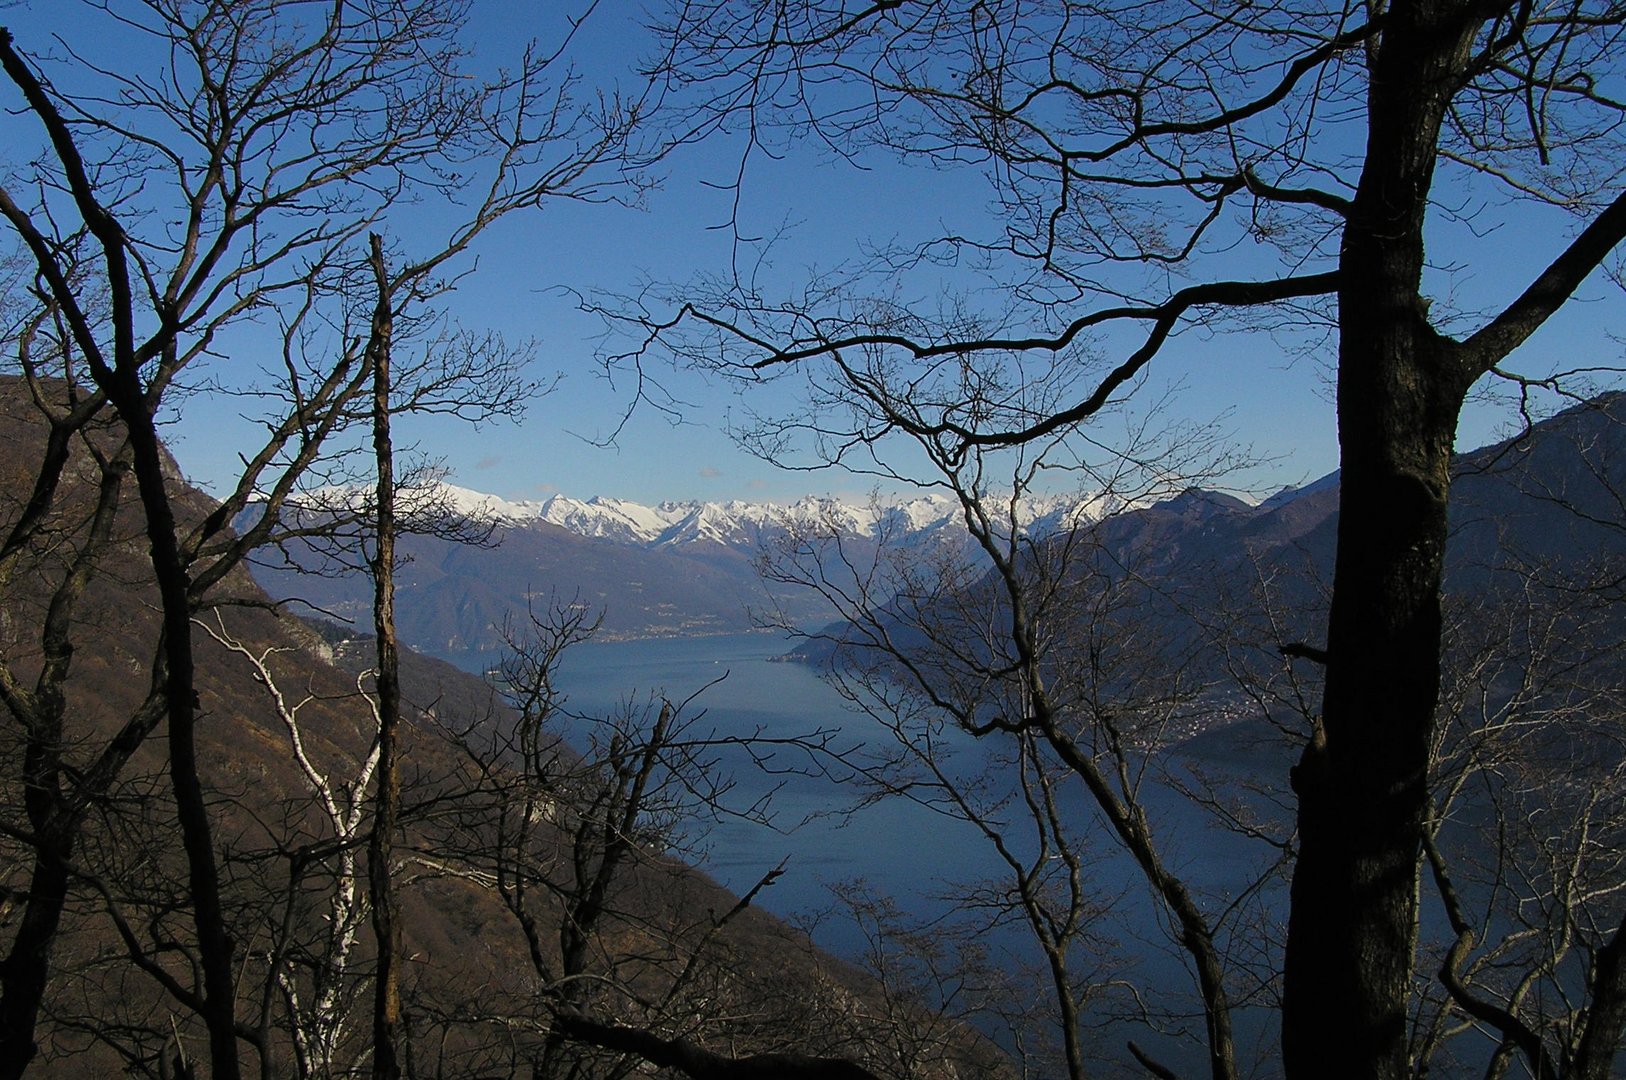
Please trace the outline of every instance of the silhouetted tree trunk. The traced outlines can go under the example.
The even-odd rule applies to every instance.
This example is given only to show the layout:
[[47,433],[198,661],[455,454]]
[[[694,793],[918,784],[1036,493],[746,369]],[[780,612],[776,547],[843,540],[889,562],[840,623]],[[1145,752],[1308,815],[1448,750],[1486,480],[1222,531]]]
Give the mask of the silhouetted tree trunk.
[[199,961],[204,976],[203,1017],[209,1033],[212,1078],[230,1080],[241,1074],[236,1045],[233,945],[226,929],[208,811],[198,769],[194,728],[198,706],[192,638],[191,576],[181,553],[173,510],[163,474],[162,449],[133,358],[117,367],[106,381],[100,371],[97,376],[130,432],[136,478],[146,517],[146,533],[162,605],[170,780],[186,858]]
[[1479,7],[1456,0],[1425,0],[1389,9],[1382,36],[1370,51],[1367,157],[1343,233],[1340,259],[1338,409],[1342,472],[1338,542],[1327,642],[1327,674],[1320,728],[1295,771],[1300,837],[1289,921],[1283,1025],[1285,1065],[1290,1076],[1402,1077],[1409,1074],[1406,1039],[1418,916],[1417,886],[1436,705],[1440,688],[1441,600],[1451,462],[1459,413],[1469,387],[1547,318],[1619,239],[1624,221],[1619,199],[1511,306],[1465,341],[1434,330],[1422,289],[1425,223],[1445,112],[1471,72],[1472,49],[1485,15]]
[[372,422],[376,472],[376,537],[371,569],[374,580],[374,624],[377,648],[378,755],[375,812],[369,848],[369,884],[373,926],[378,949],[374,1000],[372,1076],[379,1079],[400,1077],[398,1030],[400,1018],[399,964],[401,931],[391,869],[400,785],[396,743],[400,712],[399,667],[394,614],[395,488],[391,434],[391,343],[393,324],[390,283],[380,236],[372,234],[370,261],[378,291],[367,355],[373,378]]
[[1293,880],[1284,998],[1284,1056],[1289,1076],[1397,1076],[1406,1074],[1407,1008],[1416,930],[1416,884],[1434,711],[1439,689],[1440,601],[1450,463],[1458,412],[1468,385],[1431,326],[1421,294],[1423,231],[1441,121],[1477,22],[1465,5],[1427,3],[1396,11],[1373,60],[1369,154],[1346,226],[1340,263],[1338,399],[1342,490],[1322,726],[1293,776],[1299,798],[1300,854]]
[[[237,1076],[236,1039],[255,1035],[233,1021],[236,976],[193,736],[197,714],[191,617],[250,550],[277,538],[282,508],[335,432],[366,421],[367,365],[347,324],[349,309],[334,315],[332,336],[312,331],[348,291],[355,244],[400,199],[425,191],[452,198],[449,161],[474,194],[425,246],[429,253],[379,289],[383,312],[439,296],[446,284],[424,282],[501,217],[554,196],[631,197],[646,156],[631,142],[644,123],[644,102],[609,91],[578,108],[558,49],[526,50],[517,65],[486,81],[459,70],[460,8],[435,0],[376,5],[359,17],[351,4],[310,7],[281,0],[234,0],[219,4],[80,8],[157,43],[162,75],[132,74],[113,60],[97,65],[71,53],[59,62],[69,77],[54,81],[0,29],[0,68],[50,145],[0,183],[0,216],[34,263],[34,296],[46,297],[59,334],[75,349],[68,376],[93,380],[126,428],[163,620],[148,698],[90,761],[60,786],[68,812],[13,838],[34,848],[39,882],[0,975],[0,1068],[25,1067],[67,886],[83,869],[69,864],[86,812],[161,721],[167,720],[171,781],[188,869],[187,900],[195,909],[196,941],[165,941],[186,951],[201,973],[201,989],[159,977],[172,999],[207,1022],[214,1080]],[[287,407],[267,420],[264,445],[242,447],[243,470],[220,505],[200,522],[181,520],[156,426],[178,372],[211,354],[221,332],[275,309],[281,311],[286,376],[246,391]],[[475,420],[518,412],[530,385],[517,371],[524,351],[446,328],[447,337],[392,373],[398,408],[440,410]],[[71,773],[43,743],[28,764],[30,797],[55,798],[57,777]],[[46,509],[68,431],[55,431],[24,521]],[[8,684],[7,714],[22,729],[50,733],[30,704]],[[383,456],[388,459],[388,325],[380,374]],[[225,530],[252,500],[263,507],[259,522],[232,538]],[[53,665],[65,673],[72,639],[65,631]],[[390,949],[382,949],[388,1002],[395,996]],[[393,664],[384,662],[379,691],[393,697]],[[66,732],[50,744],[77,748],[83,735]],[[383,773],[387,796],[395,784],[393,763]]]
[[233,1005],[232,950],[221,909],[219,883],[207,811],[197,770],[194,733],[197,705],[191,637],[191,583],[164,477],[163,455],[152,414],[158,397],[149,397],[140,372],[145,364],[174,358],[174,328],[169,328],[137,347],[132,280],[126,253],[127,238],[119,222],[99,203],[70,130],[36,78],[13,49],[9,33],[0,30],[0,63],[27,100],[31,111],[45,123],[65,172],[73,198],[104,260],[111,307],[112,348],[108,354],[86,351],[90,373],[126,426],[134,473],[145,516],[145,531],[162,610],[164,675],[171,781],[186,856],[204,988],[204,1019],[210,1036],[212,1073],[216,1080],[231,1080],[239,1075]]

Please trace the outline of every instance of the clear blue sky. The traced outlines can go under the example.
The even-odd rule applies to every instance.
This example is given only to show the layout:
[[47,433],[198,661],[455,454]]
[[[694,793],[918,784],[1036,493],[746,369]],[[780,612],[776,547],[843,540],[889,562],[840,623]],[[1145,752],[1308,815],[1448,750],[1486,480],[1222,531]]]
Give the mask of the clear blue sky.
[[[733,388],[686,373],[652,369],[687,405],[680,426],[656,410],[637,408],[612,448],[594,445],[614,428],[629,403],[627,380],[609,381],[595,358],[601,323],[577,309],[563,289],[632,291],[644,280],[678,281],[727,267],[729,194],[712,186],[730,179],[738,163],[738,142],[719,140],[678,152],[659,168],[664,180],[644,209],[560,204],[508,218],[479,243],[478,272],[464,282],[451,307],[465,324],[538,341],[538,377],[562,376],[555,392],[535,402],[522,426],[497,425],[474,432],[444,422],[411,433],[427,453],[444,459],[455,482],[510,498],[603,494],[652,503],[664,499],[793,498],[806,493],[864,493],[871,483],[863,477],[782,472],[737,450],[725,429],[742,405]],[[756,157],[744,187],[741,218],[744,231],[765,234],[790,226],[775,253],[775,272],[786,282],[852,257],[866,241],[924,239],[946,227],[963,232],[993,228],[979,177],[910,168],[876,156],[863,171],[807,147],[778,162]],[[1193,334],[1178,338],[1157,361],[1149,391],[1167,382],[1181,384],[1181,409],[1198,420],[1224,416],[1227,428],[1273,464],[1247,478],[1258,489],[1312,479],[1336,467],[1335,417],[1321,364],[1289,355],[1269,336],[1235,334],[1212,339]],[[1489,302],[1508,297],[1556,250],[1564,226],[1550,214],[1484,239],[1443,230],[1434,243],[1437,261],[1461,263],[1448,274],[1451,287]],[[1514,366],[1533,373],[1584,363],[1615,363],[1620,349],[1607,332],[1620,308],[1618,292],[1596,283],[1520,353]],[[208,485],[220,485],[250,433],[226,410],[194,400],[169,436],[188,475]],[[579,52],[579,65],[591,79],[616,79],[630,58],[646,50],[631,22],[633,5],[604,4]],[[480,63],[499,64],[553,7],[513,0],[476,0],[472,33]],[[85,36],[76,3],[34,0],[1,14],[25,51],[72,19],[76,47],[105,58],[117,57],[122,44],[108,36]],[[1503,409],[1472,408],[1461,431],[1464,447],[1488,441],[1507,418]],[[27,136],[14,117],[0,127],[17,155]],[[929,280],[913,287],[929,295]]]

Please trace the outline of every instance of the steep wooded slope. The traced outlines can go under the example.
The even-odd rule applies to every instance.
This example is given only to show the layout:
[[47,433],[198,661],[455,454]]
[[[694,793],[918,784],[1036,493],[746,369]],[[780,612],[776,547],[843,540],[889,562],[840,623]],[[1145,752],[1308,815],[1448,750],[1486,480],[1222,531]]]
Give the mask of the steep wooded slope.
[[[237,1009],[246,1045],[258,1041],[267,1075],[295,1075],[312,1067],[295,1034],[299,1016],[323,1008],[341,1067],[364,1063],[370,953],[363,921],[348,925],[342,947],[334,927],[365,912],[335,906],[355,868],[343,861],[366,827],[341,834],[311,774],[343,805],[361,782],[373,718],[356,673],[318,632],[278,610],[244,573],[227,578],[198,615],[199,634],[199,748],[242,990]],[[554,792],[548,820],[530,821],[529,848],[516,852],[503,829],[513,818],[515,718],[483,683],[437,662],[411,658],[407,669],[406,823],[397,875],[405,892],[408,1036],[419,1073],[449,1076],[507,1073],[543,1053],[560,996],[547,974],[560,964],[562,914],[603,849],[582,842],[594,794],[615,779],[559,747],[549,758],[572,785]],[[609,989],[573,1001],[600,1022],[635,1024],[730,1053],[791,1051],[867,1059],[884,1073],[899,1026],[933,1034],[917,1048],[923,1061],[992,1060],[972,1036],[911,1006],[881,1025],[886,997],[853,969],[818,955],[805,937],[748,907],[666,853],[657,833],[634,842],[602,897],[589,944],[586,976]],[[187,995],[195,994],[187,881],[168,793],[162,730],[149,735],[92,814],[72,864],[70,906],[57,941],[34,1069],[41,1076],[156,1075],[203,1044]],[[63,753],[69,783],[76,783],[148,695],[160,628],[137,505],[127,500],[76,612]],[[45,529],[0,600],[0,652],[20,682],[40,668],[39,626],[64,568],[82,545],[96,469],[81,445]],[[32,863],[17,720],[0,713],[0,951],[11,947]],[[36,414],[13,383],[0,394],[0,527],[20,511],[43,439]],[[510,887],[522,874],[535,895],[529,937],[502,894],[504,874]],[[182,522],[205,515],[213,505],[170,470]],[[305,773],[267,682],[295,706]],[[103,452],[117,449],[117,431],[108,427],[93,437]],[[593,1072],[618,1060],[583,1050]]]

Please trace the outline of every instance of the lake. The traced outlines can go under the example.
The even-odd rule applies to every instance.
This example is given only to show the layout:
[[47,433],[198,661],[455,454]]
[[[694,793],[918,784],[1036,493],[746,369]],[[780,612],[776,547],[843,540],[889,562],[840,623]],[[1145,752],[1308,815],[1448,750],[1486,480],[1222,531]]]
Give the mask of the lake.
[[[789,860],[784,874],[763,898],[764,906],[782,915],[804,912],[827,904],[829,885],[861,877],[892,893],[916,893],[941,877],[994,869],[991,861],[977,859],[969,828],[915,805],[894,801],[846,814],[854,793],[824,778],[766,773],[753,767],[745,753],[726,755],[736,786],[726,802],[740,809],[771,793],[773,828],[730,817],[711,824],[704,842],[704,868],[730,889],[746,890],[782,860]],[[774,634],[583,644],[567,654],[559,677],[571,711],[588,714],[610,712],[627,700],[661,694],[677,702],[699,693],[689,711],[702,714],[696,728],[725,737],[787,737],[821,729],[839,729],[849,740],[864,735],[867,721],[852,714],[845,701],[806,664],[775,662],[790,646]],[[805,764],[803,756],[781,753],[779,767]]]
[[[757,900],[761,907],[792,920],[831,907],[831,886],[861,880],[871,892],[892,898],[906,914],[924,922],[946,912],[948,885],[998,876],[1004,867],[987,839],[975,827],[897,798],[855,810],[853,789],[819,777],[764,774],[741,752],[724,755],[736,785],[727,802],[745,808],[772,791],[773,827],[726,817],[707,826],[689,856],[723,884],[743,892],[783,860],[786,872]],[[693,730],[723,737],[782,737],[826,728],[851,741],[877,735],[873,721],[854,713],[845,700],[807,665],[776,661],[791,645],[772,633],[735,636],[581,644],[567,653],[558,679],[573,713],[598,716],[654,694],[678,701],[699,693],[689,711],[703,713]],[[1139,869],[1107,843],[1089,869],[1098,890],[1119,901],[1099,925],[1101,937],[1120,951],[1112,971],[1176,1008],[1195,1004],[1183,954],[1171,946],[1159,907],[1150,901]],[[1170,867],[1185,876],[1215,911],[1239,897],[1274,851],[1222,829],[1182,798],[1148,784],[1147,803]],[[1156,1045],[1169,1064],[1185,1070],[1203,1063],[1194,1043],[1115,1029],[1097,1051],[1115,1057],[1128,1036]],[[1023,929],[1009,928],[982,937],[999,965],[1013,971],[1035,964],[1039,955]],[[1269,1054],[1275,1022],[1267,1009],[1238,1016],[1242,1064]],[[840,955],[857,956],[866,944],[864,933],[850,920],[825,919],[816,926],[816,941]],[[1214,754],[1175,763],[1176,773],[1237,776],[1248,755]],[[1261,929],[1238,916],[1228,927],[1233,940],[1270,965],[1272,929]],[[1253,901],[1253,911],[1268,922],[1283,905],[1275,886]],[[1065,796],[1064,812],[1085,823],[1095,816],[1081,792]]]

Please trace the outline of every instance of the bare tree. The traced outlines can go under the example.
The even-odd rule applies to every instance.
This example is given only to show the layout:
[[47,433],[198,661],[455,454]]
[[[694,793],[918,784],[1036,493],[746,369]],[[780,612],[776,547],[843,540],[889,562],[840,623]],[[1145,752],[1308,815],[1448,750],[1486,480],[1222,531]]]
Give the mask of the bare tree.
[[1486,1055],[1485,1075],[1503,1075],[1516,1068],[1538,1077],[1608,1075],[1619,1037],[1607,1012],[1592,1014],[1593,980],[1623,906],[1618,826],[1623,792],[1618,737],[1612,729],[1621,709],[1613,660],[1618,644],[1618,617],[1565,601],[1508,573],[1500,588],[1452,613],[1439,749],[1425,854],[1448,931],[1427,950],[1442,994],[1416,1057],[1425,1062],[1454,1024],[1479,1026],[1489,1038],[1466,1049]]
[[364,692],[359,678],[356,697],[366,701],[374,714],[375,733],[371,744],[353,769],[341,775],[320,765],[308,748],[301,712],[321,699],[310,689],[295,701],[281,689],[286,679],[272,668],[278,648],[253,649],[230,633],[217,612],[214,623],[198,623],[212,639],[249,664],[254,680],[267,694],[288,738],[289,750],[325,821],[328,835],[321,838],[333,848],[334,872],[321,917],[326,925],[324,948],[315,961],[307,992],[284,956],[275,951],[269,977],[284,998],[300,1077],[330,1077],[342,1071],[338,1054],[350,1023],[352,953],[367,913],[357,854],[366,834],[368,794],[381,752],[375,729],[381,727],[376,696]]
[[[41,469],[29,502],[9,524],[1,573],[9,597],[21,596],[20,581],[34,570],[36,536],[63,536],[71,553],[66,563],[52,567],[60,576],[46,599],[39,635],[40,670],[31,687],[16,665],[17,639],[8,625],[7,660],[0,684],[7,711],[20,727],[28,845],[32,850],[32,875],[18,893],[27,899],[0,976],[0,1045],[16,1048],[5,1057],[19,1072],[31,1054],[33,1025],[49,971],[50,946],[58,928],[69,885],[68,866],[90,797],[105,793],[113,772],[127,759],[126,739],[117,739],[71,792],[65,789],[63,756],[71,741],[64,688],[72,657],[73,625],[76,608],[111,536],[129,456],[115,435],[109,440],[104,426],[87,431],[87,423],[103,402],[99,395],[71,398],[57,405],[37,382],[31,388],[35,403],[50,423]],[[101,475],[93,505],[69,515],[52,512],[55,490],[75,444],[80,442]],[[146,706],[130,722],[134,733],[142,733],[154,723],[153,708]]]
[[[1028,933],[1041,959],[1064,1074],[1086,1076],[1100,1051],[1085,1046],[1086,1013],[1112,994],[1114,961],[1105,955],[1103,921],[1119,898],[1097,884],[1092,869],[1111,845],[1128,854],[1175,946],[1189,957],[1202,1018],[1198,1035],[1212,1076],[1238,1076],[1230,989],[1236,974],[1219,941],[1246,911],[1244,905],[1215,905],[1177,872],[1149,812],[1152,790],[1168,787],[1174,771],[1162,756],[1214,720],[1217,673],[1198,663],[1207,639],[1197,624],[1181,624],[1170,564],[1157,565],[1156,538],[1113,542],[1114,511],[1173,495],[1226,464],[1211,434],[1188,428],[1160,438],[1142,422],[1131,453],[1096,465],[1059,444],[1008,453],[978,449],[954,458],[923,437],[919,449],[962,512],[971,549],[924,552],[886,540],[866,559],[837,529],[813,524],[765,562],[770,578],[819,591],[840,614],[833,629],[812,635],[833,649],[831,674],[844,696],[879,725],[881,751],[860,770],[874,797],[906,797],[969,826],[995,851],[1000,877],[966,884],[958,908],[994,928],[1016,923]],[[1084,490],[1060,521],[1036,528],[1034,481],[1051,469],[1072,471]],[[1149,990],[1137,1010],[1169,1027],[1183,1010]],[[966,386],[962,393],[997,400],[998,390]]]
[[1465,504],[1448,613],[1443,687],[1426,849],[1429,882],[1438,901],[1437,940],[1425,933],[1424,966],[1436,972],[1437,993],[1418,1008],[1430,1022],[1416,1034],[1421,1061],[1455,1029],[1471,1025],[1484,1033],[1483,1041],[1464,1040],[1481,1055],[1487,1075],[1606,1076],[1621,1042],[1619,1014],[1608,1006],[1614,942],[1626,908],[1620,885],[1619,643],[1620,465],[1615,451],[1619,401],[1613,396],[1574,408],[1494,452],[1479,452],[1460,465],[1456,484]]
[[[129,444],[123,455],[138,491],[165,622],[150,695],[101,756],[105,774],[114,774],[161,721],[166,724],[172,794],[185,843],[202,985],[193,998],[209,1030],[213,1076],[238,1075],[232,940],[223,921],[216,854],[195,749],[196,707],[192,617],[250,549],[271,537],[302,474],[353,420],[374,371],[362,356],[369,337],[312,336],[311,321],[342,325],[348,277],[367,260],[355,249],[401,199],[451,197],[472,181],[477,196],[383,291],[382,303],[410,306],[436,290],[427,279],[501,216],[552,197],[599,199],[629,190],[640,105],[609,95],[578,107],[556,51],[527,50],[514,71],[482,84],[459,73],[459,9],[443,3],[339,3],[316,17],[303,3],[260,0],[220,5],[137,3],[83,8],[153,51],[164,77],[149,81],[129,65],[94,63],[66,42],[53,78],[3,32],[0,65],[51,149],[0,191],[0,212],[32,258],[38,288],[60,333],[64,372],[95,391],[69,390],[51,439],[59,448],[106,405]],[[180,515],[157,429],[167,404],[227,336],[274,304],[284,311],[284,350],[263,391],[288,407],[266,421],[266,437],[221,505],[194,521]],[[5,1067],[20,1073],[34,1053],[32,1033],[54,922],[44,912],[14,946],[3,1006]],[[33,506],[13,527],[13,538],[26,541],[61,477],[62,453],[47,453]],[[97,788],[73,780],[64,796],[77,809],[61,822],[71,837]],[[256,493],[269,493],[258,524],[236,537],[225,529]],[[48,759],[40,791],[58,791],[66,776]],[[55,744],[16,694],[16,719]],[[432,405],[444,383],[429,381],[422,397],[389,406]],[[63,848],[64,841],[42,839],[41,874]],[[491,395],[523,387],[512,381],[484,389],[483,404],[503,408]],[[479,412],[465,391],[461,407]]]
[[[881,272],[985,259],[1006,303],[902,304],[896,287],[860,276],[779,300],[741,274],[718,294],[642,317],[647,337],[751,379],[804,367],[831,394],[872,404],[873,423],[842,429],[814,422],[825,455],[862,462],[894,432],[929,440],[957,461],[978,448],[1043,443],[1092,418],[1166,356],[1178,330],[1322,326],[1335,352],[1342,471],[1340,536],[1325,643],[1310,647],[1327,671],[1315,730],[1293,775],[1300,827],[1286,951],[1283,1046],[1289,1076],[1405,1076],[1429,772],[1440,683],[1440,597],[1453,439],[1466,395],[1550,319],[1607,260],[1625,233],[1618,8],[1606,3],[1561,9],[1437,0],[1371,6],[1273,3],[1237,11],[1181,2],[1134,5],[950,2],[765,5],[717,1],[670,8],[668,79],[701,93],[705,114],[723,127],[745,114],[751,154],[780,134],[821,139],[838,154],[893,150],[940,167],[983,167],[997,212],[991,236],[962,227],[882,258]],[[1454,302],[1450,275],[1428,268],[1424,238],[1448,227],[1457,204],[1451,190],[1475,205],[1474,234],[1527,215],[1570,237],[1550,246],[1520,286]],[[960,371],[990,382],[1064,387],[990,409],[955,392]],[[1613,1014],[1621,987],[1611,975],[1594,982],[1598,1010]],[[1496,256],[1463,235],[1459,264]]]
[[[510,728],[483,722],[456,736],[472,771],[457,837],[445,844],[490,881],[522,934],[533,971],[538,1033],[525,1053],[538,1076],[626,1076],[646,1062],[694,1075],[866,1077],[875,1033],[865,1021],[839,1015],[834,989],[822,994],[815,985],[822,964],[783,929],[764,926],[751,905],[785,868],[772,868],[740,898],[700,884],[674,856],[688,849],[687,832],[705,819],[725,814],[760,819],[768,808],[759,800],[735,807],[724,752],[822,754],[826,736],[724,736],[708,731],[693,699],[677,702],[654,696],[606,716],[575,716],[558,686],[558,664],[569,648],[590,638],[598,626],[583,604],[556,602],[510,628],[500,687],[514,709]],[[741,953],[752,938],[770,941],[785,967],[775,972],[750,969]]]

